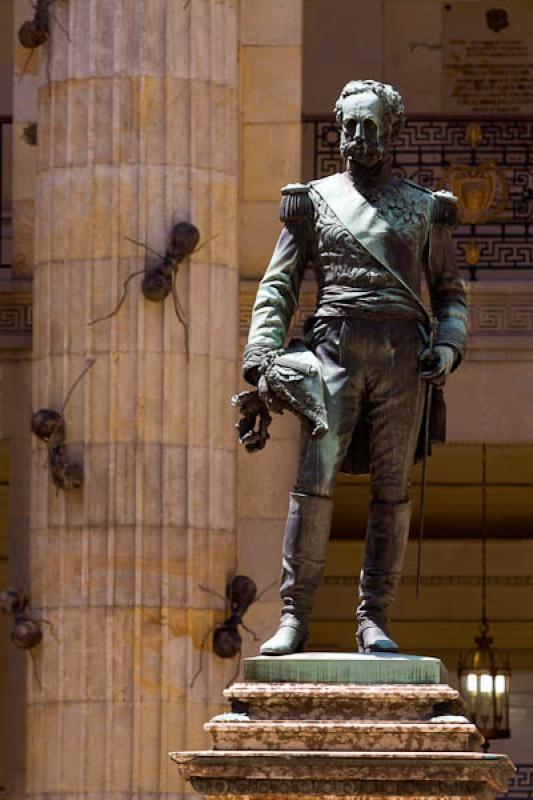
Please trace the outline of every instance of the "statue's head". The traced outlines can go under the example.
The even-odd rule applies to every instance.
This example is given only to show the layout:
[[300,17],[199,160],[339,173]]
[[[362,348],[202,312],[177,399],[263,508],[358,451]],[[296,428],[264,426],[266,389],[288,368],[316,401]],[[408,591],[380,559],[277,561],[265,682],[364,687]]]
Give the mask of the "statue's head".
[[400,94],[389,85],[371,80],[352,80],[344,86],[335,106],[336,118],[341,127],[340,149],[343,156],[351,159],[355,162],[368,167],[374,166],[387,155],[391,143],[401,130],[405,120],[404,107]]

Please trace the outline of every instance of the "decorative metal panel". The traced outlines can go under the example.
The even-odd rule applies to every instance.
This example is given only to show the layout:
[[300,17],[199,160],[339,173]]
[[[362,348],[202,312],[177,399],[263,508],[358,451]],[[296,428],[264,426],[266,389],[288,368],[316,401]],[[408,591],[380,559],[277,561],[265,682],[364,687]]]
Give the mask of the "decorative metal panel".
[[[533,800],[533,764],[517,764],[517,774],[509,780],[508,794],[499,796],[497,800],[529,800]],[[495,745],[494,750],[498,749]]]
[[[471,119],[418,116],[409,119],[394,148],[393,163],[395,173],[430,189],[453,188],[459,194],[462,222],[456,233],[458,257],[462,267],[469,270],[474,280],[478,269],[525,269],[533,267],[533,221],[529,220],[533,195],[533,119],[517,118]],[[343,168],[339,149],[339,131],[333,117],[305,117],[304,124],[312,126],[314,147],[313,165],[315,178],[322,177]]]

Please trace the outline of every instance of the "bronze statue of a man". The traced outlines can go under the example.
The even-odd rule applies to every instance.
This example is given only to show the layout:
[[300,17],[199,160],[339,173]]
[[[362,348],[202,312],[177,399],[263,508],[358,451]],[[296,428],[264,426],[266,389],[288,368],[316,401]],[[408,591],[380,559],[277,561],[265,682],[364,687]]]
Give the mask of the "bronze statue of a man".
[[[313,599],[323,571],[332,515],[331,496],[339,471],[370,472],[371,497],[360,583],[360,602],[357,612],[357,643],[361,652],[398,651],[387,630],[388,612],[400,578],[410,523],[410,472],[423,440],[426,381],[439,385],[461,361],[466,338],[466,308],[464,288],[454,258],[451,232],[456,220],[456,200],[448,191],[433,192],[392,174],[390,146],[404,123],[404,110],[400,95],[390,86],[369,79],[346,83],[335,106],[347,171],[305,184],[293,184],[282,189],[281,218],[285,225],[257,293],[243,366],[244,377],[251,383],[279,397],[280,379],[289,393],[306,372],[298,369],[298,359],[285,361],[278,372],[277,388],[269,378],[269,369],[283,348],[305,269],[312,268],[319,287],[314,315],[306,321],[304,342],[319,367],[327,424],[319,433],[303,424],[298,472],[290,498],[283,550],[281,586],[282,610],[278,632],[261,647],[261,654],[280,655],[300,651],[305,645]],[[433,439],[438,438],[444,415],[439,391],[435,391],[430,424]],[[432,309],[428,313],[421,299],[421,277],[425,274]]]

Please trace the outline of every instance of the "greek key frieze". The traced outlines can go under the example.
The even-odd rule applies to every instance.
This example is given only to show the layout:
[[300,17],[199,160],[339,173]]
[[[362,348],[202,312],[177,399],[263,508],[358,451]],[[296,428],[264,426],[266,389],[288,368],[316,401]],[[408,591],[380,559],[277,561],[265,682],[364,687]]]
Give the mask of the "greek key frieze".
[[533,796],[533,764],[516,764],[517,771],[514,777],[509,780],[509,794],[506,796],[514,800],[530,800]]
[[533,333],[533,305],[523,299],[506,303],[472,303],[470,307],[470,317],[471,333],[475,335],[492,334],[526,334]]
[[[533,294],[525,294],[517,291],[516,294],[496,295],[491,292],[488,296],[478,295],[471,296],[469,306],[469,331],[471,336],[495,335],[512,336],[533,334]],[[317,297],[314,292],[307,290],[300,295],[300,303],[292,321],[291,335],[301,336],[303,329],[303,325],[306,319],[313,314]],[[246,337],[250,325],[254,296],[248,291],[241,293],[240,316],[240,332],[242,337]]]
[[32,327],[32,306],[29,304],[13,304],[0,304],[0,335],[18,335],[31,333]]

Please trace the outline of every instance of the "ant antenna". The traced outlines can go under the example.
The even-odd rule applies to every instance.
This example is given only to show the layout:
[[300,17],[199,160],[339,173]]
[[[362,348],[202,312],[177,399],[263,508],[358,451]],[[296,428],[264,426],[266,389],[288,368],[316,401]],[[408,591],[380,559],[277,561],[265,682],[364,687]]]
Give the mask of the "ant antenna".
[[74,391],[77,386],[81,381],[89,370],[93,367],[96,362],[96,359],[88,359],[87,365],[73,383],[68,391],[62,406],[61,415],[63,415],[66,407]]

